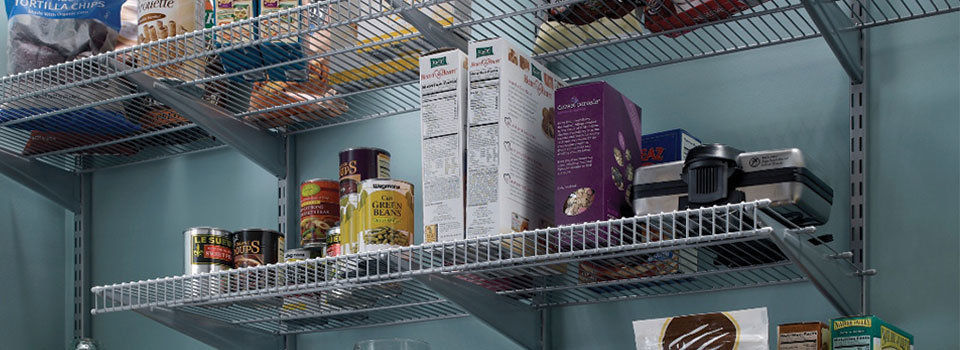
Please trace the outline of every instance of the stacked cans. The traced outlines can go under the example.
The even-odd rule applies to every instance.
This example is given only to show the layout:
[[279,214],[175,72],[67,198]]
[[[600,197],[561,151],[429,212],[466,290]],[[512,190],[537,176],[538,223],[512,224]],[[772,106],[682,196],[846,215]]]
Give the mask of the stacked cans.
[[340,254],[350,254],[359,252],[358,237],[360,225],[360,221],[356,214],[360,203],[360,188],[362,181],[369,179],[385,179],[390,177],[390,153],[384,150],[376,148],[351,148],[339,152],[339,189],[340,199],[339,206],[341,222],[340,227]]

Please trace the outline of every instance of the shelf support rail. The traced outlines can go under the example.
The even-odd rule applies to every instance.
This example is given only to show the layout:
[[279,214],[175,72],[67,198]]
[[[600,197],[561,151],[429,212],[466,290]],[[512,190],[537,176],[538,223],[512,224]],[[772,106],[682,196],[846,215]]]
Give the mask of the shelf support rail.
[[815,286],[842,315],[851,316],[860,314],[860,308],[862,288],[861,279],[862,271],[847,259],[848,254],[838,253],[820,246],[827,243],[818,244],[811,242],[819,239],[813,237],[814,229],[789,227],[782,224],[782,218],[774,212],[767,210],[762,210],[760,214],[761,221],[773,228],[770,238],[790,260],[794,262],[809,278]]
[[446,29],[440,24],[416,8],[409,8],[409,4],[403,0],[390,0],[390,4],[393,8],[402,9],[399,13],[402,19],[418,30],[427,42],[437,48],[448,47],[456,48],[467,53],[468,45],[467,40],[454,33],[453,31]]
[[837,57],[840,64],[855,84],[863,81],[864,70],[860,63],[860,51],[859,30],[850,16],[844,13],[834,0],[800,0],[830,48]]
[[81,197],[80,190],[81,180],[80,175],[57,168],[51,165],[34,160],[26,159],[5,150],[0,149],[0,173],[71,211],[75,213],[79,212],[81,205]]
[[197,98],[189,96],[166,84],[141,72],[132,72],[132,68],[121,62],[114,61],[117,70],[129,72],[124,77],[136,85],[142,90],[148,92],[154,99],[172,108],[185,118],[198,125],[221,141],[237,150],[246,157],[280,179],[286,177],[284,149],[283,141],[279,135],[263,130],[237,119],[231,114],[217,107],[211,105]]
[[256,331],[225,322],[182,311],[173,310],[159,307],[151,307],[133,311],[137,313],[217,349],[282,349],[284,337],[269,333]]
[[472,315],[526,349],[545,349],[546,345],[543,331],[545,322],[542,312],[512,299],[494,293],[453,277],[435,274],[414,276],[413,278],[448,300],[456,304],[467,311]]

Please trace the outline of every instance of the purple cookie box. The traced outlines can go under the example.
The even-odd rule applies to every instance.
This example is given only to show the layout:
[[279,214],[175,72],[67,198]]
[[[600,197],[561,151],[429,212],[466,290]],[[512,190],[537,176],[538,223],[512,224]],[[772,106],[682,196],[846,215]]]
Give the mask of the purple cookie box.
[[[558,89],[555,96],[556,116],[554,126],[556,131],[555,148],[556,173],[555,218],[557,225],[567,225],[616,218],[633,215],[628,193],[633,181],[633,171],[640,166],[641,134],[641,109],[605,82],[593,82]],[[593,202],[581,211],[582,205],[578,205],[572,210],[567,207],[568,200],[578,189],[593,188]],[[587,241],[593,241],[594,237],[587,237]],[[614,153],[619,153],[620,163]],[[601,242],[606,237],[598,237]]]

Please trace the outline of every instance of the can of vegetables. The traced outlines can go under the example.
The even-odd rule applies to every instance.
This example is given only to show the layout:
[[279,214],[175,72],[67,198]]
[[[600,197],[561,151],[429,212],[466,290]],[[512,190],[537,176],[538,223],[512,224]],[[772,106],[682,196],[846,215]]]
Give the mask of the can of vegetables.
[[321,248],[326,245],[327,231],[340,220],[339,193],[339,182],[334,180],[312,179],[302,183],[300,187],[301,192],[300,203],[300,230],[301,234],[300,247]]
[[388,179],[368,179],[362,181],[359,190],[360,195],[356,217],[359,221],[357,244],[360,252],[366,252],[402,246],[408,246],[413,243],[414,219],[414,187],[410,182]]

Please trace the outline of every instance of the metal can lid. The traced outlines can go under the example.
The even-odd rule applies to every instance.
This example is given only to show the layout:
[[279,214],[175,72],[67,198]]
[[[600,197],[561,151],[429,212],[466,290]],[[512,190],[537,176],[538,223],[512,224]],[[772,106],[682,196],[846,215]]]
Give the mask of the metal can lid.
[[184,230],[181,234],[185,234],[192,231],[202,231],[200,230],[209,231],[210,233],[217,234],[228,235],[232,233],[231,231],[224,229],[216,227],[202,226],[196,227],[191,227]]
[[300,183],[303,184],[313,182],[328,182],[339,183],[339,180],[335,180],[323,178],[312,178],[314,179],[309,179],[302,182]]
[[319,250],[323,250],[326,248],[327,244],[322,242],[312,242],[304,244],[303,248],[296,250],[302,250],[309,254],[311,250],[312,251]]
[[389,156],[390,154],[389,152],[383,149],[374,147],[351,147],[353,148],[348,148],[341,151],[340,153],[342,154],[346,152],[364,150],[370,150],[374,151],[381,152]]
[[256,232],[254,231],[266,232],[275,233],[281,236],[281,237],[285,237],[285,234],[276,230],[263,228],[249,228],[240,230],[234,232],[234,234],[237,234],[245,232]]
[[361,186],[366,183],[385,182],[389,181],[392,182],[397,182],[402,183],[408,185],[412,188],[416,186],[412,183],[407,181],[395,179],[385,178],[369,178],[361,181]]

